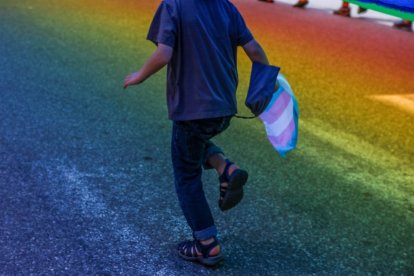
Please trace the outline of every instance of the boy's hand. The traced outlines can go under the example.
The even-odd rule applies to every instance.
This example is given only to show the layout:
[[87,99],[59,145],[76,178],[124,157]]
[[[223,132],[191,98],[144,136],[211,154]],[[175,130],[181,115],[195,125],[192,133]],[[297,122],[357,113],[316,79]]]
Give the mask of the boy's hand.
[[139,72],[134,72],[126,77],[124,81],[124,89],[125,89],[129,86],[133,85],[137,85],[137,84],[141,83],[140,77],[139,76]]

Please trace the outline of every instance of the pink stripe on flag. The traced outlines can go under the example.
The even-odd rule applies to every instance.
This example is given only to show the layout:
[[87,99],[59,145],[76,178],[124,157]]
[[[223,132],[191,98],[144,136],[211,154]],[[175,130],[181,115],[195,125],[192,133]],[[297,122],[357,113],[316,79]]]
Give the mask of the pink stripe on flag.
[[285,91],[283,91],[276,100],[268,111],[263,112],[260,116],[261,119],[268,124],[271,124],[279,118],[289,104],[291,100],[291,96]]
[[295,123],[294,119],[292,119],[289,124],[287,128],[278,136],[268,136],[268,138],[271,143],[274,147],[285,147],[290,141],[295,130]]

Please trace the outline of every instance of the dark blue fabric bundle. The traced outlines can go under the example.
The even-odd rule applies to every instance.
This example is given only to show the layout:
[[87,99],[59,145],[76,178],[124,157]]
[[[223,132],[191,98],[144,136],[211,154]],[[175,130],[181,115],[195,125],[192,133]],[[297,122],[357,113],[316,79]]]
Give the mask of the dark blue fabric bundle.
[[257,116],[261,114],[265,109],[272,98],[275,91],[275,87],[276,81],[280,68],[275,66],[267,65],[254,62],[252,68],[249,87],[248,92],[245,103],[252,113]]

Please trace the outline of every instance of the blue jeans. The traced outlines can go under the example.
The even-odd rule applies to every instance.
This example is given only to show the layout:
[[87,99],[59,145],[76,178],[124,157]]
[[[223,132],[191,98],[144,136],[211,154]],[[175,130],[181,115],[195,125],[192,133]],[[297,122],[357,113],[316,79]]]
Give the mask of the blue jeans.
[[207,161],[209,157],[215,154],[223,154],[222,150],[211,142],[210,139],[228,128],[232,116],[224,117],[187,121],[173,121],[171,152],[175,182],[175,186],[179,202],[188,224],[191,228],[193,232],[193,236],[198,240],[205,240],[217,235],[217,230],[208,204],[206,200],[201,179],[202,171],[202,167],[207,170],[212,168]]

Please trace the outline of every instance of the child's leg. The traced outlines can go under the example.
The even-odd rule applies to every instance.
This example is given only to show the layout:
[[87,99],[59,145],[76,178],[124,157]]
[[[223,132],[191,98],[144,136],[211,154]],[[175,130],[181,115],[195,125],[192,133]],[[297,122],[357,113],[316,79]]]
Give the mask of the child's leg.
[[174,172],[176,190],[181,208],[187,221],[193,232],[194,237],[199,240],[206,240],[212,237],[216,236],[217,232],[212,215],[204,194],[201,179],[202,167],[201,169],[205,145],[205,141],[199,138],[197,134],[192,130],[190,126],[175,121],[173,125],[172,146],[172,160]]
[[206,265],[210,265],[218,263],[222,259],[220,247],[216,238],[217,232],[210,210],[203,191],[201,179],[201,167],[206,154],[207,145],[212,137],[224,130],[229,124],[230,118],[219,118],[217,119],[192,121],[186,122],[174,122],[173,126],[172,145],[172,157],[177,195],[182,209],[187,221],[193,232],[193,235],[196,241],[180,243],[177,249],[180,256],[187,260],[197,260]]
[[[206,157],[203,165],[205,169],[214,168],[217,172],[219,176],[222,175],[226,166],[226,158],[224,154],[221,150],[220,148],[219,148],[210,141],[209,141],[207,145],[206,154],[207,152]],[[232,174],[233,171],[238,168],[235,164],[232,164],[229,168],[229,174]]]
[[198,240],[206,240],[212,237],[216,236],[217,232],[210,209],[205,197],[201,181],[202,165],[206,157],[206,152],[212,153],[215,150],[218,154],[223,152],[208,140],[228,128],[231,117],[216,118],[190,121],[174,122],[173,126],[172,143],[171,148],[176,190],[181,207],[189,225],[193,231],[194,237]]
[[220,188],[220,198],[218,203],[221,210],[225,211],[234,207],[240,202],[243,197],[243,187],[247,181],[248,175],[247,171],[241,169],[232,162],[225,158],[224,153],[215,145],[210,141],[206,145],[205,156],[204,160],[203,165],[205,169],[214,168],[217,172],[219,176]]

